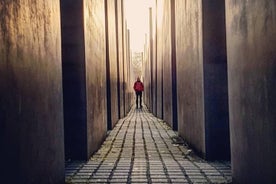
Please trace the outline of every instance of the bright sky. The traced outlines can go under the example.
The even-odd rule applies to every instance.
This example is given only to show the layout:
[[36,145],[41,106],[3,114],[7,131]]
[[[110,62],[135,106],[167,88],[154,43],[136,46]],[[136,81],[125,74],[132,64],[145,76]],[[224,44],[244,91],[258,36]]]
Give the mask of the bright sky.
[[125,0],[125,16],[127,20],[127,25],[130,30],[130,44],[131,50],[135,52],[139,52],[144,51],[145,35],[146,33],[148,37],[149,27],[149,7],[153,4],[153,0]]

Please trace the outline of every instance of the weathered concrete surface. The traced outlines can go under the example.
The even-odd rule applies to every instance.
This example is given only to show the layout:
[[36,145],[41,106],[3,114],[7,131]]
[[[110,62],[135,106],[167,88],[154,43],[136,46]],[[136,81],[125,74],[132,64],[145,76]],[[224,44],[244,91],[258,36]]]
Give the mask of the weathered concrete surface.
[[128,84],[129,80],[128,76],[129,70],[129,56],[128,58],[129,52],[128,54],[129,49],[128,38],[127,23],[125,22],[123,22],[123,55],[123,61],[124,67],[123,72],[124,78],[123,82],[124,94],[124,115],[126,115],[129,109],[128,110],[129,106],[128,91]]
[[178,130],[178,122],[177,101],[177,80],[176,61],[176,35],[175,33],[176,29],[175,22],[176,24],[175,15],[176,17],[175,10],[175,0],[172,0],[171,3],[171,71],[172,77],[171,75],[172,82],[171,80],[172,90],[172,124],[171,122],[173,130]]
[[149,34],[146,40],[145,41],[145,49],[144,51],[145,55],[144,59],[145,65],[143,69],[144,70],[145,84],[145,95],[144,99],[146,100],[145,102],[147,106],[152,113],[156,115],[156,74],[157,76],[156,69],[156,7],[154,6],[150,8],[149,9]]
[[179,133],[204,157],[209,160],[222,159],[230,159],[229,125],[228,120],[228,107],[226,53],[224,8],[225,6],[224,1],[204,0],[206,1],[176,1],[176,23],[177,71],[178,115]]
[[66,158],[86,160],[99,146],[106,132],[106,100],[105,54],[105,34],[104,1],[83,1],[61,0],[62,22],[62,39],[63,67],[64,100],[65,130],[65,154]]
[[152,47],[151,51],[152,57],[152,93],[152,113],[156,115],[157,113],[157,23],[156,16],[157,14],[156,7],[155,5],[152,9],[152,39],[151,37],[152,43]]
[[123,0],[117,0],[116,10],[116,14],[117,20],[116,18],[117,34],[117,52],[118,72],[118,96],[118,100],[119,118],[123,118],[125,115],[124,111],[125,107],[124,94],[125,96],[124,83],[124,51],[123,46],[124,48],[123,41],[123,25],[124,20],[123,9],[123,4],[124,6]]
[[62,40],[62,59],[64,103],[64,117],[65,139],[65,155],[66,159],[87,159],[87,141],[86,124],[87,126],[86,117],[86,98],[85,75],[85,57],[84,32],[83,28],[84,24],[82,17],[83,17],[83,9],[82,0],[75,3],[73,1],[69,1],[63,0],[61,2],[61,6]]
[[203,55],[202,36],[203,32],[202,27],[202,4],[200,0],[190,0],[186,1],[182,0],[176,0],[176,48],[177,80],[178,108],[178,130],[180,135],[188,141],[190,145],[203,155],[206,153],[205,144],[204,108],[203,83]]
[[276,165],[276,161],[275,157],[276,153],[276,126],[275,122],[276,116],[276,88],[275,84],[276,74],[276,31],[276,2],[267,0],[261,1],[243,1],[241,0],[233,1],[228,0],[226,4],[227,41],[228,63],[229,93],[229,106],[231,141],[231,155],[233,175],[233,179],[235,183],[276,183],[276,177],[275,173]]
[[162,25],[164,6],[163,8],[164,2],[164,0],[159,0],[161,1],[156,1],[157,15],[157,25],[156,32],[157,36],[156,41],[156,53],[157,51],[156,58],[156,73],[157,71],[156,80],[156,100],[157,104],[156,115],[158,118],[163,118],[163,68],[162,51],[163,47],[162,49],[163,42],[164,43],[162,35]]
[[204,0],[202,8],[203,8],[203,58],[204,88],[204,104],[205,134],[206,154],[206,158],[210,160],[224,159],[229,161],[230,157],[229,113],[228,115],[228,93],[227,70],[226,41],[225,14],[225,2],[218,0]]
[[148,76],[151,81],[149,86],[151,91],[149,95],[150,99],[149,106],[154,114],[163,119],[170,125],[175,128],[173,116],[174,115],[173,110],[173,83],[173,68],[172,57],[176,55],[172,55],[172,24],[172,1],[156,1],[156,6],[152,11],[150,18],[150,33],[149,42],[148,46],[150,51],[149,54],[149,63],[150,71],[147,71],[149,76]]
[[[152,90],[151,88],[153,87],[151,86],[152,80],[151,75],[152,71],[151,60],[150,45],[151,29],[150,32],[149,37],[146,37],[145,40],[143,57],[142,66],[143,83],[144,83],[143,101],[147,107],[151,110],[152,106],[151,94]],[[149,16],[151,14],[151,10],[150,9]]]
[[60,6],[59,1],[55,0],[47,1],[33,1],[1,0],[0,5],[0,83],[1,88],[0,93],[0,133],[1,183],[20,183],[24,184],[31,183],[64,183],[64,147],[62,93],[61,52],[60,23]]
[[99,148],[106,135],[107,127],[107,120],[106,113],[107,115],[106,98],[106,53],[105,36],[104,1],[100,0],[94,1],[86,0],[84,4],[85,20],[84,18],[85,32],[85,59],[86,71],[86,87],[87,125],[87,145],[88,149],[87,151],[88,157]]
[[167,0],[163,1],[163,17],[162,22],[163,26],[162,27],[162,31],[156,34],[160,33],[163,41],[161,45],[161,49],[156,51],[161,53],[161,58],[156,62],[161,62],[163,65],[163,105],[163,118],[172,128],[173,122],[173,118],[172,120],[173,115],[172,108],[172,66],[171,53],[172,55],[171,48],[171,1],[165,1]]
[[118,66],[117,59],[117,49],[116,30],[115,1],[111,1],[107,0],[105,1],[106,5],[106,37],[107,41],[106,45],[107,49],[107,61],[106,59],[107,65],[107,96],[108,104],[107,102],[108,108],[108,113],[107,117],[108,123],[108,129],[112,129],[117,122],[119,118],[118,109],[118,87],[117,64]]
[[131,77],[132,70],[130,61],[131,63],[130,42],[130,32],[127,26],[127,23],[125,23],[125,30],[124,34],[125,42],[125,46],[124,51],[125,51],[124,55],[125,59],[124,60],[125,64],[125,68],[124,72],[125,78],[124,86],[125,90],[125,113],[126,115],[129,111],[131,107],[131,106],[134,102],[134,95],[133,86],[135,79]]

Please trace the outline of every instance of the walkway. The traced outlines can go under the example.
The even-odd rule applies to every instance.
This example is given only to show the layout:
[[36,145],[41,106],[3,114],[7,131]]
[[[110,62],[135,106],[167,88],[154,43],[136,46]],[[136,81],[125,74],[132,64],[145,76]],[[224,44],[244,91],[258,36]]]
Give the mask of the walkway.
[[139,109],[137,110],[133,108],[127,117],[119,121],[114,129],[110,133],[101,147],[88,162],[72,162],[66,164],[66,182],[69,183],[231,183],[231,170],[230,163],[214,162],[206,162],[195,155],[184,143],[177,135],[177,133],[173,131],[161,120],[156,118],[145,109]]

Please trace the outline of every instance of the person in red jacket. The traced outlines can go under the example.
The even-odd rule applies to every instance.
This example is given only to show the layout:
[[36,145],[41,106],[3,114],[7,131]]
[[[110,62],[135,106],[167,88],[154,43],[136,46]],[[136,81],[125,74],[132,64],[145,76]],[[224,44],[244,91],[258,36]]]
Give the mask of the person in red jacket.
[[144,86],[142,82],[141,83],[139,76],[134,84],[134,87],[133,87],[135,91],[136,95],[136,108],[138,108],[138,98],[140,101],[140,108],[142,108],[142,93],[144,90]]

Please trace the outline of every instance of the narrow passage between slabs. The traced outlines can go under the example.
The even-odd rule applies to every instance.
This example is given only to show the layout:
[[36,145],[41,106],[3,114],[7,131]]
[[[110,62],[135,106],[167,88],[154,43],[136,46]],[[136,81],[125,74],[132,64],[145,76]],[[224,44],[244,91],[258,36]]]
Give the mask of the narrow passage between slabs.
[[127,117],[121,119],[107,137],[99,150],[86,162],[74,161],[66,163],[66,183],[231,183],[231,169],[230,162],[208,162],[196,156],[193,152],[183,141],[164,121],[153,116],[146,108],[140,109],[136,109],[133,107]]

